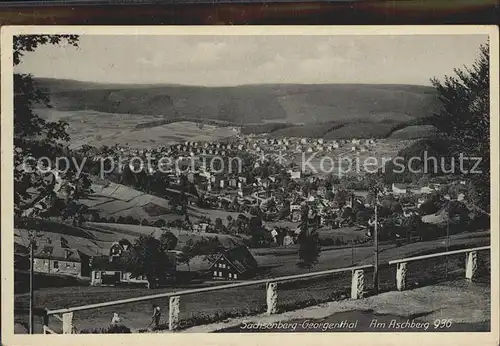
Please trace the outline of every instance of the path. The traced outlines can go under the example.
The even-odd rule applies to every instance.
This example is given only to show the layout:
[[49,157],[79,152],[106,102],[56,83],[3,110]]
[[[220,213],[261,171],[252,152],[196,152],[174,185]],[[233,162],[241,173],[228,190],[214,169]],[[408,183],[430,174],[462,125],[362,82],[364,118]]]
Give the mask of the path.
[[[188,328],[182,332],[298,332],[311,331],[315,332],[330,331],[334,332],[351,331],[374,331],[378,332],[411,331],[490,331],[490,287],[486,284],[468,282],[464,280],[459,280],[402,292],[393,291],[359,300],[349,300],[327,303],[312,307],[271,316],[261,315],[234,319],[212,324]],[[434,325],[435,321],[451,320],[446,327],[446,323]],[[397,323],[408,322],[407,324],[401,324],[399,329]]]

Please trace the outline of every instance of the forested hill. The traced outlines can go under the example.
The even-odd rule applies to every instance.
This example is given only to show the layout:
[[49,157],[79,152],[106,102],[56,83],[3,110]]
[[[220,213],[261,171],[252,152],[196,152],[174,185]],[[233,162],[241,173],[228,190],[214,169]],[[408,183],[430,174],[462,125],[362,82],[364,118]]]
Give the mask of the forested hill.
[[92,110],[97,112],[158,116],[167,119],[183,117],[188,118],[204,118],[208,120],[220,120],[238,124],[243,123],[279,122],[294,123],[309,123],[357,121],[374,122],[406,122],[431,115],[438,105],[437,95],[432,87],[407,85],[328,84],[313,85],[307,84],[276,84],[246,85],[231,87],[212,87],[169,85],[137,85],[103,84],[53,79],[37,78],[36,82],[38,86],[46,90],[50,95],[52,104],[56,110],[65,111]]

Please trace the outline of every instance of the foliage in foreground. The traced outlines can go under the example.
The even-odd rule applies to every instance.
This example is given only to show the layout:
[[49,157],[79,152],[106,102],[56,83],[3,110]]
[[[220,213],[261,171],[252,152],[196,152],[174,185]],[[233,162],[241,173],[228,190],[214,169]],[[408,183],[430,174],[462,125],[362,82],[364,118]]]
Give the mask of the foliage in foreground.
[[82,334],[125,334],[132,333],[131,329],[123,325],[113,325],[106,328],[99,328],[85,329],[80,331],[79,333]]

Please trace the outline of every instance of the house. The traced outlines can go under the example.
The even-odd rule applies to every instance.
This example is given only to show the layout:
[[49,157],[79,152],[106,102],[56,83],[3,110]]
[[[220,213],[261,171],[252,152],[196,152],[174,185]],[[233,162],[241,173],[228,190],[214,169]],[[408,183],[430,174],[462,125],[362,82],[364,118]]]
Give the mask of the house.
[[89,267],[90,257],[78,250],[74,249],[60,247],[56,245],[47,244],[37,250],[34,255],[34,260],[33,267],[35,272],[44,273],[59,274],[80,277],[88,277],[90,273]]
[[196,178],[196,174],[191,172],[187,174],[187,179],[190,183],[194,183]]
[[407,185],[403,184],[392,183],[392,192],[396,194],[406,194],[408,190]]
[[[115,286],[121,284],[137,284],[144,285],[148,288],[150,288],[150,283],[144,275],[137,276],[133,276],[132,273],[124,269],[123,261],[120,261],[119,256],[112,257],[104,256],[93,257],[91,264],[92,271],[90,277],[91,279],[90,286]],[[177,265],[177,259],[179,255],[178,251],[172,250],[167,254],[170,259],[169,262],[173,264],[173,271],[176,271]],[[112,249],[110,249],[110,254],[112,253]]]
[[259,185],[266,189],[268,189],[270,186],[270,180],[266,178],[265,179],[261,179],[259,182]]
[[292,210],[290,215],[291,217],[291,221],[295,223],[300,222],[302,217],[302,212],[299,207],[299,209],[296,209]]
[[221,252],[210,268],[210,270],[214,279],[237,280],[250,278],[255,275],[258,266],[259,265],[246,246],[240,246]]
[[426,199],[422,197],[419,197],[417,201],[417,208],[420,208],[422,204],[424,204],[426,201]]
[[293,179],[300,179],[301,177],[301,172],[300,170],[298,171],[288,171],[289,175],[290,173],[290,178]]
[[229,185],[234,188],[238,187],[238,180],[235,178],[231,178],[229,181]]
[[465,194],[463,193],[459,193],[457,197],[457,201],[464,201],[466,198]]
[[93,258],[92,263],[91,281],[90,286],[115,286],[124,283],[130,283],[143,284],[149,287],[149,284],[145,277],[141,276],[136,277],[132,277],[131,273],[123,269],[123,267],[119,260],[115,260],[111,261],[107,256],[101,256]]
[[411,193],[418,194],[430,194],[435,191],[432,187],[426,186],[416,189],[410,189]]

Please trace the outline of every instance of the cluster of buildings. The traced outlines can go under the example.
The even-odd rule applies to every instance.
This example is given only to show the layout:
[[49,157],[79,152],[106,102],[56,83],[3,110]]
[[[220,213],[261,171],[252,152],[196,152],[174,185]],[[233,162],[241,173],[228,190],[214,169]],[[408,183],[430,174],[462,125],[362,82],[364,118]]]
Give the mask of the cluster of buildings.
[[[261,159],[263,152],[271,155],[281,152],[289,154],[316,151],[334,151],[341,148],[348,151],[369,151],[377,143],[372,139],[334,140],[295,138],[273,138],[252,135],[239,137],[223,142],[201,142],[191,141],[149,149],[136,150],[128,147],[108,147],[98,151],[93,148],[84,148],[83,152],[95,161],[112,157],[124,164],[132,157],[141,157],[155,163],[165,156],[178,162],[186,159],[186,166],[181,170],[171,166],[162,171],[169,180],[169,187],[161,193],[179,196],[180,192],[179,186],[185,179],[197,191],[186,193],[189,204],[203,203],[203,208],[214,209],[253,215],[257,209],[267,222],[286,220],[297,224],[301,221],[303,206],[307,205],[311,215],[320,227],[331,224],[341,227],[345,220],[341,217],[347,208],[353,208],[353,203],[359,203],[367,207],[371,207],[367,200],[368,191],[351,191],[345,202],[341,203],[335,198],[339,188],[343,189],[342,184],[334,184],[326,178],[320,178],[272,161],[266,163]],[[90,251],[91,246],[71,247],[61,239],[53,239],[39,247],[35,253],[34,269],[38,272],[91,278],[91,285],[100,285],[124,283],[148,283],[143,277],[133,277],[119,266],[119,259],[130,245],[125,243],[113,243],[107,255]],[[251,277],[257,269],[257,263],[245,246],[222,250],[208,270],[215,279],[239,280]],[[419,196],[414,205],[404,205],[405,209],[416,209],[426,200],[426,196],[440,190],[439,183],[417,188],[401,184],[393,184],[382,191],[383,195],[405,196],[410,194]],[[216,172],[212,171],[203,158],[221,157],[230,159],[240,157],[243,152],[247,156],[237,171],[226,169]],[[198,222],[193,227],[192,231],[205,232],[211,227],[205,222]],[[466,197],[463,193],[456,197],[458,201],[464,201]],[[17,245],[22,249],[24,241],[17,241]],[[174,263],[179,253],[172,252]],[[268,232],[276,232],[271,226]],[[155,172],[145,171],[149,176]]]

